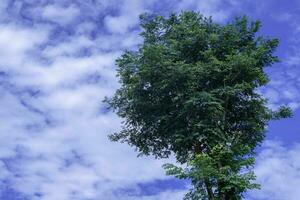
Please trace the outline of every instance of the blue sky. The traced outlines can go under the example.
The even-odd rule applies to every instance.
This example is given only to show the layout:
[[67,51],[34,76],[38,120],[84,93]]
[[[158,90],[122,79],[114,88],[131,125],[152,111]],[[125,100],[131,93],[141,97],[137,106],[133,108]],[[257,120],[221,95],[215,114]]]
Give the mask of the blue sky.
[[291,106],[295,112],[293,118],[270,122],[266,140],[258,152],[255,170],[258,180],[262,185],[262,189],[248,193],[246,199],[251,200],[298,200],[300,195],[300,130],[299,126],[300,116],[300,54],[298,50],[300,43],[300,0],[294,0],[226,0],[144,0],[0,0],[0,181],[0,199],[11,200],[157,200],[169,199],[180,200],[190,185],[166,176],[161,166],[167,162],[175,162],[172,158],[165,160],[156,160],[150,157],[137,157],[133,149],[124,144],[112,143],[107,139],[107,135],[120,129],[120,120],[114,113],[107,111],[101,100],[106,96],[111,96],[118,87],[115,71],[114,60],[126,49],[135,49],[143,40],[139,37],[138,18],[140,13],[147,12],[165,15],[183,10],[196,10],[220,23],[225,23],[235,16],[247,15],[252,19],[260,19],[263,25],[260,34],[281,39],[277,53],[282,62],[267,69],[271,81],[267,86],[258,90],[269,99],[268,107],[275,109],[282,104]]

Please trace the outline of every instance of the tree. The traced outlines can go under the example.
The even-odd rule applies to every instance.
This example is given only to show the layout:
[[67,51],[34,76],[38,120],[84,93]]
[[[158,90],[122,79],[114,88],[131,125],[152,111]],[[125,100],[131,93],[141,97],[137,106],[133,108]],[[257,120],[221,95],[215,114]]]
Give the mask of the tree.
[[257,88],[268,83],[268,78],[263,69],[278,61],[277,57],[273,55],[278,43],[278,39],[267,39],[263,37],[257,37],[256,34],[260,27],[260,21],[249,22],[247,17],[237,18],[228,24],[222,25],[213,22],[211,18],[206,18],[195,12],[183,12],[178,15],[172,14],[167,18],[159,16],[145,14],[141,16],[142,36],[145,40],[137,51],[126,51],[117,61],[117,73],[121,86],[112,98],[105,100],[116,113],[124,119],[121,131],[110,136],[110,140],[124,142],[134,147],[142,155],[153,155],[159,158],[166,158],[172,153],[176,156],[178,163],[187,164],[187,168],[183,169],[169,164],[165,165],[168,174],[191,180],[194,188],[186,195],[185,199],[215,199],[230,200],[241,199],[244,192],[248,189],[258,188],[257,184],[251,182],[256,178],[251,170],[254,162],[254,148],[261,143],[265,136],[265,129],[268,121],[275,118],[289,117],[292,113],[288,107],[282,107],[276,112],[271,110],[266,106],[267,100],[257,92]]

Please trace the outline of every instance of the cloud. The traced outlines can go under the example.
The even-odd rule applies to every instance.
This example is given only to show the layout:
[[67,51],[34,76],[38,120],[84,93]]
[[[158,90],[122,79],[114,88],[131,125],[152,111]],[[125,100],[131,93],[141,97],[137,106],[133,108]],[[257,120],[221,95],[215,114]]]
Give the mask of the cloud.
[[138,24],[139,20],[139,15],[144,12],[146,11],[146,9],[141,1],[135,0],[130,0],[126,1],[118,2],[122,5],[119,5],[120,9],[118,14],[114,16],[112,15],[107,15],[104,19],[104,23],[108,31],[112,33],[125,33],[131,28],[132,28]]
[[212,16],[214,20],[220,22],[224,21],[229,18],[231,14],[231,10],[229,9],[223,9],[224,3],[224,1],[220,0],[204,0],[200,1],[188,0],[184,0],[179,3],[178,2],[177,9],[179,11],[189,9],[198,11],[199,12],[205,16],[208,17]]
[[50,4],[42,8],[41,13],[42,11],[41,15],[43,18],[56,23],[63,25],[65,25],[73,21],[77,17],[79,16],[80,12],[80,10],[74,5],[70,5],[66,7],[59,6],[54,4]]
[[268,100],[268,106],[273,109],[276,109],[285,104],[289,106],[294,110],[298,109],[300,105],[300,95],[298,91],[300,90],[300,78],[299,80],[300,71],[297,65],[290,65],[285,64],[281,65],[277,65],[272,68],[267,70],[267,72],[269,75],[270,81],[267,86],[259,89],[259,92],[265,96]]
[[44,42],[47,38],[47,32],[39,27],[35,27],[29,28],[25,27],[21,27],[14,24],[0,24],[0,44],[1,48],[0,53],[1,66],[10,68],[11,67],[20,65],[27,59],[27,55],[32,51],[40,44]]
[[255,172],[258,178],[258,181],[262,186],[261,190],[257,190],[250,193],[250,199],[261,200],[269,199],[276,200],[296,200],[300,197],[300,192],[298,188],[300,184],[300,144],[297,143],[293,146],[288,148],[283,146],[280,142],[274,141],[268,141],[264,143],[263,150],[258,154],[257,163],[255,168]]

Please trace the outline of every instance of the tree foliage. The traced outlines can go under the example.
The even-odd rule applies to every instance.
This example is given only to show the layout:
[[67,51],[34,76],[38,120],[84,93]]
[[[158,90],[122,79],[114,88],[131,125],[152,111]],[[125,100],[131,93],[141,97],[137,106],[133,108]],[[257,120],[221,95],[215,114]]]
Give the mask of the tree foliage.
[[263,141],[267,122],[271,119],[278,119],[291,116],[290,108],[284,107],[275,112],[266,107],[267,100],[257,92],[257,88],[266,85],[269,81],[264,69],[279,60],[274,54],[279,40],[255,36],[261,26],[259,21],[250,22],[246,17],[238,18],[224,25],[214,23],[211,18],[206,18],[196,12],[183,12],[178,15],[172,14],[167,18],[160,16],[146,14],[141,16],[142,37],[144,41],[137,51],[127,51],[116,61],[118,77],[121,85],[112,98],[105,100],[116,113],[124,119],[122,130],[110,136],[113,141],[125,142],[134,147],[142,155],[153,155],[159,158],[164,158],[173,153],[181,164],[187,163],[188,167],[184,169],[171,165],[166,165],[167,173],[182,178],[189,178],[195,187],[186,195],[186,199],[241,199],[242,195],[246,190],[259,187],[251,182],[255,177],[251,169],[254,162],[253,154],[255,147]]
[[[192,160],[188,161],[188,167],[184,169],[170,164],[165,164],[164,167],[167,171],[167,175],[175,175],[175,177],[182,179],[190,179],[194,187],[186,195],[184,200],[192,199],[190,200],[220,199],[241,200],[244,192],[249,189],[257,189],[261,187],[257,184],[251,182],[255,180],[255,176],[251,168],[254,163],[254,158],[250,156],[244,157],[249,151],[248,147],[242,145],[235,149],[221,144],[213,147],[213,149],[208,153],[197,154]],[[210,188],[211,196],[210,198],[206,189]]]

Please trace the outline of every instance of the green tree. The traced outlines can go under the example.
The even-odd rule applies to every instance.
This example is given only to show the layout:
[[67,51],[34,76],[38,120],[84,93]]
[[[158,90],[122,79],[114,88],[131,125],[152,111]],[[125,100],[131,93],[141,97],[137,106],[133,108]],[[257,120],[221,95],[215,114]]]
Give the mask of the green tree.
[[121,86],[112,98],[105,100],[116,113],[124,119],[121,131],[110,136],[111,140],[125,142],[134,147],[142,155],[153,155],[159,158],[165,158],[173,153],[179,163],[188,165],[185,169],[169,164],[165,165],[167,174],[182,178],[191,180],[193,187],[184,199],[207,199],[234,200],[241,199],[244,192],[248,189],[258,188],[257,184],[251,182],[256,178],[251,170],[254,162],[254,150],[264,139],[267,122],[272,119],[278,119],[291,116],[290,108],[282,107],[276,112],[271,110],[266,106],[267,100],[257,92],[257,88],[268,83],[268,78],[263,69],[279,60],[273,54],[278,44],[278,39],[269,39],[262,37],[257,37],[256,34],[260,27],[260,21],[251,22],[245,17],[237,18],[228,24],[222,25],[213,22],[210,18],[206,18],[195,12],[183,12],[178,15],[173,14],[166,18],[159,16],[145,14],[141,16],[142,36],[145,40],[137,51],[126,51],[117,61],[117,71]]

